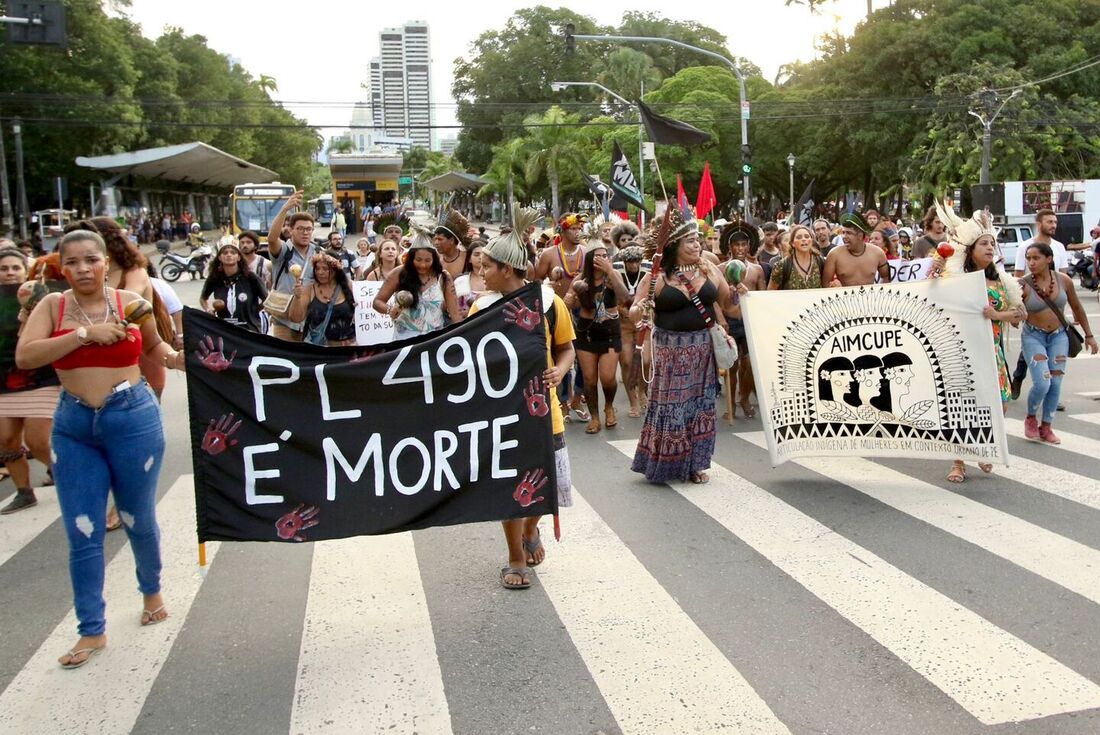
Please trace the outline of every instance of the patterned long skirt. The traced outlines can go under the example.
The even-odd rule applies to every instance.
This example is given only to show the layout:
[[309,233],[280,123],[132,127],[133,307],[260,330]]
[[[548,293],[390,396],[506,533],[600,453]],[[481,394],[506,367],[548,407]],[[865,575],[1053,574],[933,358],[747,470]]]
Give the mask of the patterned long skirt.
[[715,445],[716,425],[715,405],[719,384],[712,344],[708,331],[676,332],[655,328],[651,337],[654,347],[653,380],[649,388],[649,403],[638,445],[631,469],[644,475],[649,482],[660,483],[672,480],[688,481],[692,473],[704,471],[709,468]]

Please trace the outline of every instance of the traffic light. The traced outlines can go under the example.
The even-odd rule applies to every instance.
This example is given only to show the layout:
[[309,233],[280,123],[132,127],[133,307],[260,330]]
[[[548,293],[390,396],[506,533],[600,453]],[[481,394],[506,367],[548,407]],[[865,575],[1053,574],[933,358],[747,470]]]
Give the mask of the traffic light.
[[565,25],[565,50],[567,55],[573,55],[575,51],[575,37],[574,39],[575,26],[572,22]]
[[742,173],[745,175],[752,175],[751,146],[747,144],[741,146],[742,158]]

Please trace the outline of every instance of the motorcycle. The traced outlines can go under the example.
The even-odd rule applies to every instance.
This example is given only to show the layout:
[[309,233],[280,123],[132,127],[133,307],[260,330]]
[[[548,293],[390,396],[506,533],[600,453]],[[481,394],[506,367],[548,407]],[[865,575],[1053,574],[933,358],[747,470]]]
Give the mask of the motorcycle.
[[212,248],[206,242],[193,248],[192,252],[187,256],[171,251],[166,240],[157,243],[158,250],[162,255],[159,265],[160,274],[163,279],[170,282],[175,282],[185,273],[190,273],[192,278],[205,278],[207,265],[213,254]]
[[1100,281],[1097,277],[1094,265],[1094,256],[1090,253],[1082,251],[1075,252],[1075,258],[1069,268],[1069,274],[1071,278],[1078,277],[1082,288],[1089,290],[1097,290]]

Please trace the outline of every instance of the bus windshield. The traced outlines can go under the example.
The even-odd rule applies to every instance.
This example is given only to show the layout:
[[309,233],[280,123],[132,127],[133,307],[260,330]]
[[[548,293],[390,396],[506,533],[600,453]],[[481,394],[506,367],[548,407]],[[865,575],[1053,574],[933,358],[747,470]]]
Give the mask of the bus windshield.
[[278,198],[235,198],[234,211],[237,226],[243,230],[250,230],[262,235],[268,233],[271,224],[286,201],[290,197],[282,197]]

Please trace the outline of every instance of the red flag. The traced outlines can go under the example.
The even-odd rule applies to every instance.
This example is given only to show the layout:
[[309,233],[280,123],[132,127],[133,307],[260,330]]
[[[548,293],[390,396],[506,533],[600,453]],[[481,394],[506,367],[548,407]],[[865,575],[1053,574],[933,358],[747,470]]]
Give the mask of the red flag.
[[686,211],[688,207],[688,200],[682,182],[681,176],[677,173],[677,205],[682,211]]
[[701,219],[705,218],[709,214],[716,204],[716,195],[712,180],[708,161],[705,163],[696,204],[696,216]]

